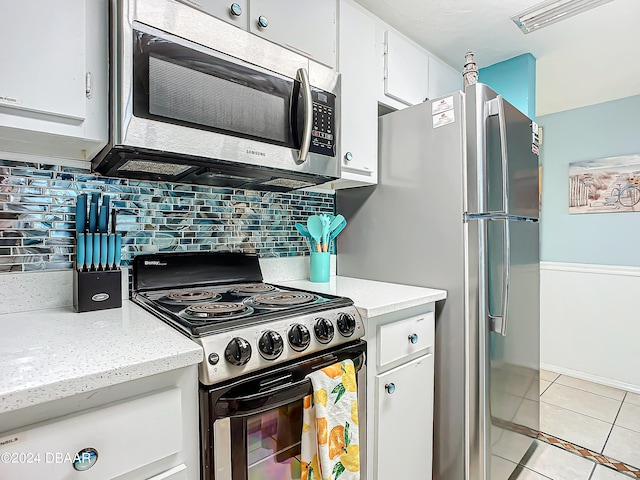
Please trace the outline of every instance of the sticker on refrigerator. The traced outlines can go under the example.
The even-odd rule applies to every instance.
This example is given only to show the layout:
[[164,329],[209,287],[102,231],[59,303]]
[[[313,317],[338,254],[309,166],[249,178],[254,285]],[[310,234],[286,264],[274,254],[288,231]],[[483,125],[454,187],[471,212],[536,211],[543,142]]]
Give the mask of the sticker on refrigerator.
[[449,111],[438,114],[433,116],[433,128],[438,128],[448,124],[455,123],[455,115],[453,110],[449,110]]
[[454,109],[454,103],[453,96],[450,96],[432,103],[432,115],[434,115],[450,110]]

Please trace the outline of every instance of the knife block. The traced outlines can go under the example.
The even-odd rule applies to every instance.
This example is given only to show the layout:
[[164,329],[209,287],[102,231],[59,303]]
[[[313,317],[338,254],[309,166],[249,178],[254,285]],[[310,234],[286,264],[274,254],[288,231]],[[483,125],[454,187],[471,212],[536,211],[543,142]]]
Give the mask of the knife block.
[[73,307],[75,312],[86,312],[114,308],[118,308],[122,306],[122,289],[121,270],[119,269],[104,271],[79,271],[74,268],[73,285]]

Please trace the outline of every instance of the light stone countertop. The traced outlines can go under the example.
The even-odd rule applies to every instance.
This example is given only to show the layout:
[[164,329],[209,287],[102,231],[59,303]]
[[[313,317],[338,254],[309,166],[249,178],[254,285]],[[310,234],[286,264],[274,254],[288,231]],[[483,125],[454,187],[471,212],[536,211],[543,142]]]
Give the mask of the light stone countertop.
[[356,307],[363,318],[370,318],[445,299],[447,295],[446,291],[442,290],[375,281],[341,276],[331,276],[329,282],[319,283],[306,280],[300,280],[281,282],[281,285],[316,292],[347,297],[353,300]]
[[75,314],[71,307],[63,307],[0,315],[0,413],[47,402],[199,363],[203,358],[202,348],[182,334],[128,300],[124,300],[122,308]]

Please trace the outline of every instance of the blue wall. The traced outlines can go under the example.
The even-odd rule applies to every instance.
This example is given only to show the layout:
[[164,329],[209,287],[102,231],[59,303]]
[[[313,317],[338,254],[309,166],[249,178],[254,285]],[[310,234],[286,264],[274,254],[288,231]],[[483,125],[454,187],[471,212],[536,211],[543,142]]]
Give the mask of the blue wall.
[[538,122],[543,128],[542,162],[543,168],[542,237],[542,261],[614,265],[640,266],[640,213],[613,213],[568,215],[568,164],[573,162],[640,153],[640,95],[548,115],[539,118]]
[[489,86],[517,108],[531,118],[535,119],[536,66],[536,60],[531,54],[527,53],[479,70],[479,81]]

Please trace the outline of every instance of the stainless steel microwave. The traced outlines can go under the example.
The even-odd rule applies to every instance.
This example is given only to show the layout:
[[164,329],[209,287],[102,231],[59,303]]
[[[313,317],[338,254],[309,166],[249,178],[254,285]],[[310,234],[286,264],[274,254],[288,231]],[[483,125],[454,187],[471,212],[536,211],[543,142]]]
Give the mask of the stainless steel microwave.
[[290,190],[327,182],[339,177],[340,77],[337,72],[298,54],[249,33],[196,9],[173,0],[112,0],[110,143],[93,162],[94,170],[108,176],[266,190]]

